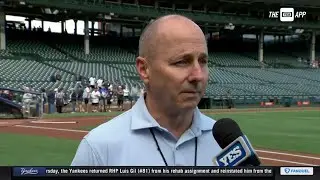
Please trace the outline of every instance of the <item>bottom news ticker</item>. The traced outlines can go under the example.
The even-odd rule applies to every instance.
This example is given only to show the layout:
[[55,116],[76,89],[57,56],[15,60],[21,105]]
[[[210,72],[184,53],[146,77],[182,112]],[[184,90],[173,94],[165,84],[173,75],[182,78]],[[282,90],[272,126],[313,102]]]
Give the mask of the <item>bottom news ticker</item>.
[[315,167],[266,167],[262,166],[258,167],[141,167],[136,167],[0,167],[0,179],[2,180],[41,179],[66,179],[70,178],[79,179],[91,179],[107,177],[217,177],[225,179],[239,178],[242,179],[277,179],[277,177],[282,177],[279,179],[293,179],[294,176],[304,176],[304,180],[316,178],[315,174],[320,170]]

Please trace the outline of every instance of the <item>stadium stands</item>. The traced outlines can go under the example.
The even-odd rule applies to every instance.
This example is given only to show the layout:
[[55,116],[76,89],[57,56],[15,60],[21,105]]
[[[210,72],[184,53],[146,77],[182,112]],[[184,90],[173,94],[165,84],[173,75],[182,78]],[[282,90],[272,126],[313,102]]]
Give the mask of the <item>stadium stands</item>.
[[127,52],[122,49],[118,47],[114,47],[110,46],[108,47],[91,47],[89,56],[84,53],[84,49],[83,45],[77,44],[79,45],[65,45],[59,44],[56,46],[76,57],[80,59],[82,59],[88,62],[100,62],[119,63],[134,62],[135,60],[135,55]]
[[13,55],[8,52],[9,51],[4,50],[0,50],[0,57],[12,57]]
[[[134,62],[135,58],[135,53],[126,49],[119,43],[122,39],[113,38],[105,43],[106,40],[93,37],[90,46],[90,54],[85,56],[82,36],[51,34],[41,34],[41,36],[46,36],[49,40],[36,38],[36,35],[29,32],[30,37],[20,40],[9,35],[7,50],[0,51],[0,72],[0,86],[20,89],[24,85],[28,85],[34,87],[38,92],[42,88],[49,89],[60,88],[69,89],[76,86],[75,75],[79,74],[87,79],[91,77],[102,78],[113,83],[119,81],[123,84],[127,84],[130,88],[133,84],[141,83],[137,74]],[[218,98],[226,96],[226,92],[230,90],[233,98],[240,100],[247,99],[258,100],[265,99],[269,96],[288,96],[292,97],[301,96],[320,96],[320,69],[311,69],[308,65],[297,61],[297,57],[284,52],[268,51],[264,54],[265,64],[260,63],[257,59],[257,53],[253,52],[237,52],[225,50],[226,51],[212,52],[209,53],[209,82],[206,95],[214,98]],[[51,83],[50,79],[58,70],[62,76],[61,81]],[[275,68],[271,65],[278,62],[289,66],[285,68]],[[33,54],[36,59],[32,60],[33,56],[23,56],[26,54]],[[24,36],[23,32],[18,32],[19,36]],[[130,43],[125,45],[130,47]]]
[[235,67],[233,66],[246,67],[260,67],[261,65],[262,64],[258,61],[252,58],[250,58],[237,54],[230,52],[216,52],[214,53],[210,53],[209,56],[209,61],[210,61],[214,64],[221,66],[225,66],[230,67],[228,66]]
[[31,54],[36,54],[45,59],[54,60],[58,60],[58,59],[62,60],[66,60],[70,59],[64,54],[52,48],[43,42],[42,42],[38,40],[8,40],[7,45],[7,51],[11,53],[22,54],[20,53]]
[[[272,66],[273,65],[281,64],[282,65],[286,65],[293,68],[295,67],[300,68],[306,68],[310,66],[302,62],[298,62],[297,59],[297,57],[291,56],[290,55],[278,52],[264,52],[264,62]],[[258,53],[256,52],[244,52],[245,55],[254,59],[258,59]]]
[[[1,72],[0,76],[3,80],[8,81],[45,81],[43,82],[50,81],[51,76],[56,73],[57,69],[53,68],[37,61],[25,60],[24,59],[18,60],[2,59],[0,62],[0,70]],[[72,79],[72,75],[65,73],[62,74],[63,81],[71,81]]]
[[62,77],[62,81],[55,84],[52,82],[50,82],[50,77],[56,73],[58,69],[51,67],[39,62],[30,60],[25,60],[23,59],[19,60],[5,59],[1,59],[0,64],[0,86],[4,87],[20,89],[23,85],[33,86],[35,90],[39,90],[42,88],[51,89],[49,88],[63,87],[67,89],[74,86],[74,82],[70,82],[73,80],[73,75],[65,72],[61,72]]
[[123,83],[128,85],[130,86],[135,82],[129,77],[133,77],[133,78],[138,75],[131,72],[124,71],[119,68],[115,68],[105,64],[99,63],[94,63],[74,62],[68,62],[50,61],[48,63],[54,66],[62,69],[71,71],[72,73],[79,74],[88,78],[92,77],[99,78],[101,77],[108,81],[112,82],[116,82],[118,80]]
[[[231,89],[233,95],[237,95],[241,96],[246,95],[263,95],[282,96],[309,95],[316,96],[320,94],[320,90],[319,81],[317,81],[318,76],[313,79],[307,79],[298,77],[297,78],[298,74],[286,75],[282,73],[271,72],[275,69],[270,70],[266,69],[250,68],[228,68],[222,67],[218,68],[210,68],[210,79],[215,84],[209,87],[215,90],[208,90],[208,95],[212,95],[216,93],[216,95],[225,95],[227,89]],[[285,73],[289,69],[277,69],[278,72],[284,71]],[[298,70],[297,73],[301,73],[304,71],[308,72],[308,70]],[[220,92],[221,87],[217,86],[224,86]],[[215,88],[218,88],[216,91]]]

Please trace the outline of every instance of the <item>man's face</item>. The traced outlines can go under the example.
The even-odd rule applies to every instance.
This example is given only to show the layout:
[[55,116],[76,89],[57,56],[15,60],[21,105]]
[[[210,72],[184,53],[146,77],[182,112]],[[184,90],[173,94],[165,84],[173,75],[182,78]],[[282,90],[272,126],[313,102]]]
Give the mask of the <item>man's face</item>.
[[160,44],[157,49],[156,57],[151,61],[150,66],[149,83],[150,91],[158,97],[160,102],[167,107],[176,107],[180,109],[192,109],[196,107],[204,94],[207,84],[208,79],[207,52],[207,48],[205,40],[201,32],[197,33],[191,32],[187,30],[179,33],[171,33]]

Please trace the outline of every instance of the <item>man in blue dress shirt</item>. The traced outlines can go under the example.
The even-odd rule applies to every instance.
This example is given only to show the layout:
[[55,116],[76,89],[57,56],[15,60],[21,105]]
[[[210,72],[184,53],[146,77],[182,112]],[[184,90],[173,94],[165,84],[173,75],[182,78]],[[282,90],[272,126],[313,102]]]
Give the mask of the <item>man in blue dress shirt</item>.
[[130,110],[95,128],[84,137],[79,146],[71,165],[76,166],[213,166],[212,159],[222,150],[212,136],[212,128],[215,121],[200,112],[197,106],[205,91],[208,79],[208,51],[205,37],[200,27],[188,18],[178,15],[168,15],[157,19],[147,26],[140,38],[139,45],[139,55],[136,60],[136,68],[145,86],[145,93]]

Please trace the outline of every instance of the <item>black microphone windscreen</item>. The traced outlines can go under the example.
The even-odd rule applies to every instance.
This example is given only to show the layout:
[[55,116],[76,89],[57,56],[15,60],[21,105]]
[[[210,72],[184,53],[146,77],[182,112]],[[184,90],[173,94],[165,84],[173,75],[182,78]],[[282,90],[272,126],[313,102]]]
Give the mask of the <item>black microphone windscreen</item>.
[[224,148],[233,142],[234,140],[243,135],[243,134],[238,124],[233,120],[229,118],[223,118],[215,122],[213,127],[212,132],[214,138],[222,149]]

